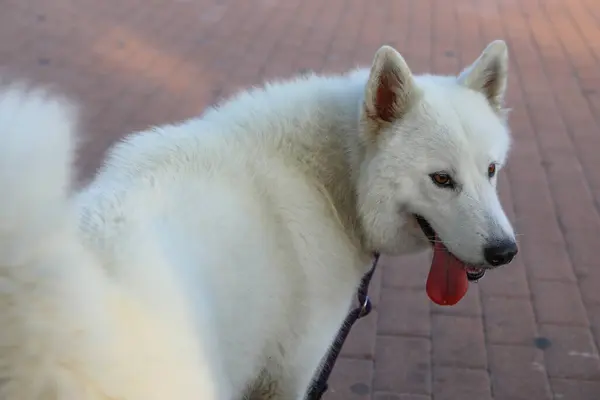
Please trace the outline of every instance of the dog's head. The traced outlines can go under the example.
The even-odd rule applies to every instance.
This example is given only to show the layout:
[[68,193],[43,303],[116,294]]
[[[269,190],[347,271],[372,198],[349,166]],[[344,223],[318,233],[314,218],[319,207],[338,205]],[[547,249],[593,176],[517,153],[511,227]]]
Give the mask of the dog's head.
[[413,76],[404,59],[393,48],[385,46],[376,53],[367,83],[361,113],[361,133],[366,151],[366,158],[359,175],[359,214],[371,247],[386,253],[397,254],[439,244],[467,267],[474,279],[486,269],[509,263],[517,253],[515,235],[499,201],[496,188],[498,176],[506,162],[510,141],[503,101],[507,80],[508,57],[506,44],[496,40],[486,48],[477,60],[457,77]]

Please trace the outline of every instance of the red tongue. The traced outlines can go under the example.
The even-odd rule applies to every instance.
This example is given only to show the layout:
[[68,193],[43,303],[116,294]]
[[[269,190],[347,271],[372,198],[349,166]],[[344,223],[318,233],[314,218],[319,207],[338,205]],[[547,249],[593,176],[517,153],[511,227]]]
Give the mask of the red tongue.
[[436,242],[433,251],[434,252],[431,266],[426,285],[426,290],[429,297],[434,303],[441,305],[456,305],[465,295],[468,288],[468,281],[464,263],[459,260],[449,252],[436,236]]

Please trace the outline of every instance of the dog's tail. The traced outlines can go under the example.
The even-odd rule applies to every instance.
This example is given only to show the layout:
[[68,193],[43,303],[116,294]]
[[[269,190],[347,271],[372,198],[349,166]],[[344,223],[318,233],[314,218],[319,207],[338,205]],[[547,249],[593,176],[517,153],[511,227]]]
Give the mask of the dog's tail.
[[75,123],[73,107],[63,100],[54,98],[39,90],[28,90],[24,87],[14,85],[4,89],[0,94],[0,260],[3,272],[12,264],[17,264],[32,256],[50,238],[56,237],[58,231],[63,230],[68,214],[68,195],[71,178]]
[[65,101],[50,96],[44,92],[14,85],[0,90],[0,398],[7,400],[38,400],[44,398],[74,399],[86,397],[82,391],[89,391],[89,385],[74,376],[85,365],[91,365],[89,357],[98,357],[91,348],[88,335],[94,335],[93,328],[103,325],[102,302],[96,302],[100,298],[105,298],[106,282],[95,262],[79,243],[75,220],[69,197],[74,149],[75,109]]

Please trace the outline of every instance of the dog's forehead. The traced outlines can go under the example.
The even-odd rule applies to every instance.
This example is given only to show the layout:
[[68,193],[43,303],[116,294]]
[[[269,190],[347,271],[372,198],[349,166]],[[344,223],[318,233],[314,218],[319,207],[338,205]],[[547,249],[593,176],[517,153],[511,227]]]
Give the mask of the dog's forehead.
[[471,158],[480,159],[487,159],[498,162],[503,162],[510,145],[510,139],[508,128],[501,118],[491,109],[486,100],[481,94],[452,83],[448,83],[434,88],[430,87],[425,90],[419,118],[431,126],[429,139],[433,145],[445,148],[449,156],[462,160]]

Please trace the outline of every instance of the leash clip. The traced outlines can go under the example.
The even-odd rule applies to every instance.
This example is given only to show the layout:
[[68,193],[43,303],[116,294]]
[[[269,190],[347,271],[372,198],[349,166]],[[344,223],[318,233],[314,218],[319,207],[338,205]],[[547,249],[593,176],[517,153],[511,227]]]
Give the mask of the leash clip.
[[372,304],[370,299],[368,295],[364,295],[364,300],[362,303],[360,311],[359,310],[358,318],[361,318],[367,316],[372,310]]

